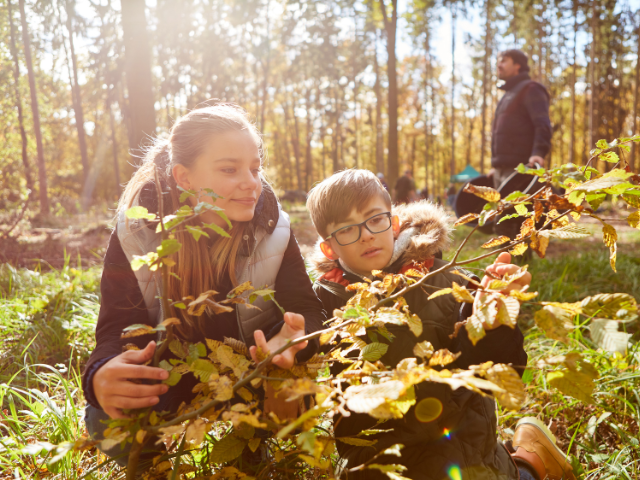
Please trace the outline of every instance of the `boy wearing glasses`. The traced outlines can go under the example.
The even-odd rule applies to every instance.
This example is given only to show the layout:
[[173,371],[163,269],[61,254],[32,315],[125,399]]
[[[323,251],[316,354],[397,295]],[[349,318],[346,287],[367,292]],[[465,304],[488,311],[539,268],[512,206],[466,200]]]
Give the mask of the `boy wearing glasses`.
[[[427,423],[418,422],[412,409],[402,419],[388,421],[377,427],[375,419],[365,414],[356,414],[334,419],[335,437],[355,436],[364,430],[379,428],[381,432],[365,438],[377,441],[373,446],[365,447],[338,442],[338,451],[346,463],[345,471],[366,462],[379,452],[396,443],[404,444],[401,458],[380,456],[374,463],[401,463],[408,468],[401,475],[412,479],[439,480],[448,478],[507,480],[575,479],[563,453],[557,448],[552,434],[540,421],[524,418],[519,422],[509,450],[496,439],[497,421],[494,400],[463,388],[452,390],[446,385],[426,382],[416,387],[416,401],[431,397],[443,407],[439,417]],[[307,207],[321,239],[310,259],[318,277],[313,287],[328,313],[345,305],[353,293],[346,290],[346,286],[370,277],[372,269],[398,274],[417,266],[427,269],[442,267],[445,262],[435,257],[449,245],[450,219],[441,207],[424,201],[392,208],[390,196],[374,174],[366,170],[346,170],[333,175],[313,188],[308,196]],[[473,347],[464,328],[453,339],[454,325],[472,314],[474,306],[457,303],[451,294],[427,301],[434,288],[409,291],[405,296],[411,312],[421,317],[424,332],[418,339],[404,326],[387,325],[393,339],[381,361],[393,367],[403,358],[412,357],[415,344],[427,340],[435,350],[445,348],[461,354],[451,368],[463,368],[489,361],[514,365],[522,372],[527,361],[521,330],[504,326],[486,327],[487,335]],[[502,253],[486,272],[495,277],[514,272],[518,267],[509,264],[510,254]],[[453,281],[466,286],[467,280],[447,271],[431,278],[428,285],[441,288],[451,287]],[[377,470],[368,469],[348,474],[346,478],[371,480],[388,478]],[[522,288],[531,282],[528,274],[507,289]],[[483,285],[487,284],[491,277],[485,276]]]

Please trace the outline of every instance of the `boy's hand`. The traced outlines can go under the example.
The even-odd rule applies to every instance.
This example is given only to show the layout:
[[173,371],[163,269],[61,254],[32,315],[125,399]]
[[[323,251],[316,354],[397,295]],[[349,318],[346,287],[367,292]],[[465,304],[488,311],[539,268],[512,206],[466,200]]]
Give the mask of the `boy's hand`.
[[[493,264],[487,267],[485,271],[488,274],[483,277],[481,283],[482,287],[486,288],[492,280],[497,278],[501,279],[507,275],[511,275],[517,272],[520,267],[509,263],[511,260],[511,255],[506,252],[501,252]],[[524,275],[507,285],[501,292],[505,294],[513,290],[522,290],[528,288],[531,282],[531,274],[527,271]],[[474,313],[481,307],[485,294],[480,292],[476,295],[473,307]],[[483,324],[484,329],[488,331],[496,328],[501,325],[497,322],[494,322],[493,325]]]
[[152,358],[157,344],[152,340],[143,350],[131,350],[118,355],[107,362],[96,371],[92,380],[95,397],[106,414],[113,419],[119,419],[128,418],[121,409],[134,409],[152,406],[159,402],[159,395],[165,394],[169,387],[164,384],[147,385],[134,383],[132,379],[144,379],[165,380],[170,375],[164,369],[141,365]]
[[[291,341],[304,336],[305,334],[305,320],[303,316],[295,313],[287,312],[284,316],[284,324],[279,333],[267,342],[263,332],[259,330],[254,331],[255,346],[250,347],[250,353],[254,362],[258,363],[257,355],[257,347],[260,347],[265,354],[272,351],[276,351]],[[307,346],[308,340],[289,348],[272,359],[272,363],[281,368],[285,369],[289,369],[293,366],[295,358],[295,354]]]

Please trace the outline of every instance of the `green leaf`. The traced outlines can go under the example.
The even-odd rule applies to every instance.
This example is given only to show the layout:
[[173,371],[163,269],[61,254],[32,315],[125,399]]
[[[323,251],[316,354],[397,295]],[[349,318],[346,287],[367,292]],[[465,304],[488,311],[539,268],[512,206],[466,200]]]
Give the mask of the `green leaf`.
[[218,199],[223,199],[225,198],[221,196],[214,192],[212,189],[206,187],[201,189],[201,191],[205,193],[207,196],[211,197],[213,201],[217,200]]
[[174,386],[181,380],[182,376],[181,374],[176,371],[178,370],[172,370],[170,373],[169,378],[163,382],[169,386]]
[[521,216],[526,215],[528,212],[526,205],[522,204],[516,204],[514,207],[517,213]]
[[618,163],[620,160],[619,155],[614,152],[608,151],[610,152],[606,152],[599,155],[599,159],[611,163]]
[[178,188],[182,193],[180,194],[179,201],[181,203],[185,202],[188,198],[197,195],[197,191],[189,189],[188,190],[178,186]]
[[189,356],[193,358],[204,357],[206,356],[206,348],[204,344],[200,342],[199,342],[195,344],[189,344],[188,349]]
[[502,199],[504,200],[502,201],[509,202],[514,201],[522,197],[526,197],[526,194],[523,193],[519,191],[515,191],[511,193],[506,197]]
[[125,214],[128,218],[133,219],[141,219],[152,220],[156,219],[156,214],[150,214],[146,208],[141,206],[135,206],[126,210]]
[[208,234],[202,230],[202,228],[198,226],[192,226],[188,225],[187,224],[186,229],[193,237],[195,241],[199,240],[201,236],[205,236],[206,238],[210,238]]
[[219,226],[214,223],[209,223],[211,224],[203,224],[203,227],[211,229],[219,235],[227,238],[231,238],[231,236],[224,230]]
[[360,356],[361,359],[371,362],[374,362],[378,360],[386,353],[388,349],[388,345],[383,343],[372,343],[366,345],[362,350]]
[[182,245],[178,240],[174,239],[167,239],[162,241],[161,245],[157,249],[157,254],[160,258],[168,256],[173,254],[179,251]]
[[199,358],[190,365],[190,369],[195,376],[200,379],[201,382],[208,382],[212,374],[218,374],[218,371],[214,364],[209,360]]
[[596,142],[596,147],[603,150],[606,149],[610,148],[610,146],[608,142],[604,139],[601,139]]
[[214,444],[210,454],[209,455],[209,459],[212,464],[222,464],[233,460],[240,456],[246,444],[245,441],[233,435],[228,435]]
[[218,207],[217,207],[214,209],[216,214],[222,218],[227,224],[229,229],[233,228],[232,227],[232,223],[231,222],[224,211]]

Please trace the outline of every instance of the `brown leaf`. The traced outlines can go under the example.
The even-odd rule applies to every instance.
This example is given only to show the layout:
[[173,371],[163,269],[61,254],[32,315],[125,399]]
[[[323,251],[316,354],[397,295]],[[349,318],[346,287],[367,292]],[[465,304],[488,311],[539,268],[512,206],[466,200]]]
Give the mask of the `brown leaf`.
[[454,223],[454,227],[460,226],[478,219],[479,215],[474,213],[470,213],[461,217]]
[[181,321],[177,318],[173,317],[165,319],[163,322],[162,322],[159,324],[165,327],[172,325],[180,325],[181,323]]
[[516,240],[520,240],[525,238],[532,233],[535,232],[535,223],[533,219],[534,218],[528,217],[523,223],[521,227],[520,232],[516,238]]
[[496,190],[492,188],[488,187],[477,186],[470,183],[465,185],[464,192],[473,194],[489,202],[498,202],[500,199],[500,193]]
[[537,224],[540,220],[544,211],[544,207],[541,201],[536,200],[535,202],[534,200],[534,220]]
[[228,293],[227,298],[231,298],[236,297],[247,291],[255,289],[254,288],[249,280],[236,287]]
[[[226,306],[216,302],[210,299],[207,299],[205,303],[206,303],[206,306],[212,310],[215,315],[223,313],[231,312],[235,311],[233,307]],[[250,304],[245,304],[248,305]]]
[[537,232],[532,232],[530,240],[530,245],[531,249],[537,253],[540,258],[544,258],[546,254],[546,251],[550,241],[548,237],[544,236],[540,236]]
[[585,209],[581,206],[576,206],[570,202],[566,197],[555,195],[557,194],[553,194],[549,196],[549,204],[550,202],[549,208],[559,210],[574,210],[579,212]]
[[510,241],[510,238],[506,236],[500,236],[491,239],[483,244],[480,248],[488,249],[497,246],[501,245]]

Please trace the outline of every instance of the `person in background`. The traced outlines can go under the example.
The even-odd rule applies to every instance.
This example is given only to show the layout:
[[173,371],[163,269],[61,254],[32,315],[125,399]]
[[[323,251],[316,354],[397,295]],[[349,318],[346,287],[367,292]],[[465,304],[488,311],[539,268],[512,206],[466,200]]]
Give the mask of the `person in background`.
[[453,208],[454,207],[455,199],[457,193],[457,189],[453,183],[450,183],[448,187],[446,192],[447,200],[448,204]]
[[388,191],[389,191],[389,187],[385,179],[385,177],[383,173],[382,172],[378,172],[377,175],[377,177],[380,181],[384,188]]
[[412,172],[410,169],[406,169],[403,176],[399,177],[395,185],[394,192],[394,203],[399,204],[407,204],[416,201],[417,198],[415,182],[412,176]]
[[[506,92],[498,103],[493,120],[491,146],[492,155],[491,160],[492,168],[488,175],[493,178],[494,185],[497,190],[506,179],[510,177],[519,164],[524,164],[530,167],[544,166],[544,158],[550,150],[552,129],[549,114],[549,94],[543,85],[532,80],[529,75],[528,57],[522,51],[513,49],[502,52],[498,57],[497,70],[498,78],[505,82],[500,88]],[[523,218],[516,218],[496,225],[496,233],[512,238],[518,234]],[[510,183],[513,191],[520,189],[519,184],[527,185],[530,179],[529,175],[517,174],[518,178],[513,178]],[[501,191],[503,197],[511,191]]]
[[429,191],[428,186],[429,185],[425,184],[425,187],[421,190],[419,195],[419,199],[429,200],[430,199],[429,195]]

